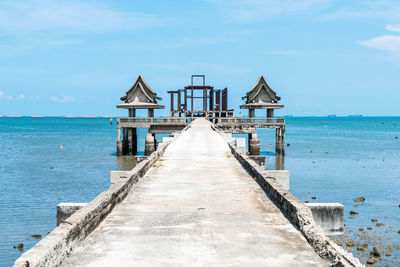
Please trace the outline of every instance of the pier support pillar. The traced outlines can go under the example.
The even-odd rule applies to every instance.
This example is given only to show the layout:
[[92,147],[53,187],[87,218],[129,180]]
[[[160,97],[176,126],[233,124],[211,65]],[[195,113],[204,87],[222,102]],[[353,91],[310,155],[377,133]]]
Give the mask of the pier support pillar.
[[276,154],[280,154],[284,155],[285,154],[284,141],[284,131],[285,133],[284,127],[280,127],[282,128],[276,128]]
[[155,137],[152,133],[148,133],[146,136],[145,141],[145,155],[148,156],[154,152],[156,148],[156,142]]
[[123,137],[122,144],[122,155],[125,155],[129,153],[129,149],[128,134],[128,129],[126,128],[122,128]]
[[133,133],[132,128],[128,128],[127,130],[128,136],[128,149],[127,153],[130,154],[132,154],[133,150],[132,152],[133,138]]
[[257,139],[257,134],[255,133],[250,133],[249,135],[248,133],[249,150],[249,154],[252,155],[260,155],[260,141],[261,140]]
[[129,139],[130,137],[129,144],[129,153],[133,155],[136,155],[137,153],[137,129],[135,128],[130,128],[129,131]]
[[121,138],[121,129],[122,128],[118,127],[118,133],[117,148],[117,156],[119,156],[123,155],[123,152]]
[[129,154],[136,155],[137,153],[137,132],[136,128],[128,128],[124,130],[127,135],[126,146],[124,149],[125,150],[123,154]]

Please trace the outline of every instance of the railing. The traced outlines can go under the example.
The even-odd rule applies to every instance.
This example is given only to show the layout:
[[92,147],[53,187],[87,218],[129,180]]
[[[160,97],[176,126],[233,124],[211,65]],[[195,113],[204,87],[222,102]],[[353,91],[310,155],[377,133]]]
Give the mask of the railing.
[[[209,117],[208,120],[215,120],[216,124],[252,124],[275,125],[285,125],[285,118],[273,118],[257,117],[253,118],[235,117]],[[118,118],[120,124],[128,123],[147,124],[186,124],[188,119],[193,119],[190,117],[132,117],[126,117],[122,118]]]
[[259,118],[255,117],[253,118],[233,117],[225,117],[221,118],[216,118],[218,119],[218,123],[216,124],[257,124],[276,125],[284,125],[285,123],[285,118]]
[[186,118],[180,117],[126,117],[122,118],[119,118],[119,122],[122,123],[149,123],[153,124],[154,123],[158,123],[163,124],[161,123],[181,124],[186,124]]

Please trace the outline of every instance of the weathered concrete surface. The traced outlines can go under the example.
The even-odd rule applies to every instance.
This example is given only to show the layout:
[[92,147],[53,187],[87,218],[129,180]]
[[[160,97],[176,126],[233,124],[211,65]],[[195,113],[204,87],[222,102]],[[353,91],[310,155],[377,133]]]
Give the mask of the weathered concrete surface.
[[344,206],[339,203],[305,203],[311,210],[314,220],[319,227],[323,230],[326,235],[339,235],[343,234],[344,230]]
[[112,185],[119,181],[121,179],[128,179],[130,175],[129,176],[129,171],[110,171],[110,185]]
[[204,120],[198,120],[192,123],[191,129],[185,132],[173,143],[168,147],[164,155],[131,190],[127,196],[99,226],[76,248],[64,262],[63,266],[149,266],[172,265],[176,266],[199,265],[233,265],[302,266],[322,266],[327,265],[316,254],[301,234],[293,227],[231,154],[228,145],[219,134],[211,130],[209,123]]
[[275,178],[264,175],[265,170],[251,160],[246,155],[242,155],[236,148],[234,142],[227,140],[231,151],[235,157],[251,176],[259,185],[268,196],[288,219],[291,223],[297,227],[309,243],[314,249],[316,253],[328,263],[333,266],[364,266],[358,259],[326,237],[314,221],[312,213],[309,207],[296,198],[278,182]]
[[247,151],[246,146],[246,139],[244,138],[234,138],[235,142],[235,145],[239,152],[243,154],[246,154]]
[[57,205],[57,210],[56,217],[57,223],[56,225],[58,226],[68,218],[74,213],[78,210],[85,206],[88,203],[61,203]]
[[265,166],[266,162],[266,156],[262,155],[248,155],[248,157],[256,163],[261,166]]
[[261,173],[267,177],[271,177],[275,179],[278,182],[287,190],[291,189],[290,188],[290,172],[287,170],[266,170]]
[[132,187],[140,178],[144,176],[149,169],[160,157],[170,143],[162,143],[154,153],[138,164],[129,173],[129,179],[120,179],[107,190],[102,193],[86,205],[74,213],[31,249],[27,251],[23,254],[15,261],[14,266],[19,267],[58,266],[72,250],[86,238],[103,220],[112,211],[115,206],[125,199]]

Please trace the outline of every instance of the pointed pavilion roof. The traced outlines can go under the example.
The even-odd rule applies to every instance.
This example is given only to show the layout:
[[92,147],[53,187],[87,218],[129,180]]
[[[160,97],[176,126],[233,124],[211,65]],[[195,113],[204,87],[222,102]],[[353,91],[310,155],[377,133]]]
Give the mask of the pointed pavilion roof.
[[162,100],[162,98],[157,96],[157,95],[151,88],[144,79],[143,76],[139,75],[136,81],[131,88],[127,91],[125,96],[121,97],[121,100],[126,102],[117,106],[119,108],[137,108],[141,109],[150,108],[154,108],[159,109],[164,108],[164,106],[157,104],[157,100]]
[[242,97],[242,100],[246,99],[246,104],[239,107],[242,108],[273,108],[271,109],[283,108],[283,105],[277,103],[281,98],[277,96],[275,91],[273,91],[265,80],[263,76],[260,76],[256,84],[250,91],[246,93],[246,96]]

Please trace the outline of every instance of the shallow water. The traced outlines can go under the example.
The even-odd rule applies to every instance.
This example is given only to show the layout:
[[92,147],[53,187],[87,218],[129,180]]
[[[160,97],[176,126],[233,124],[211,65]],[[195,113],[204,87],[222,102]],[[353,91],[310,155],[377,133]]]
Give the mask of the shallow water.
[[[44,236],[55,227],[56,205],[61,202],[87,202],[109,187],[109,171],[114,170],[125,170],[133,168],[134,162],[133,157],[116,157],[116,123],[109,125],[109,119],[28,118],[0,118],[0,249],[0,266],[10,266],[22,252],[12,247],[23,242],[25,252],[39,241],[30,236],[37,233]],[[286,143],[291,144],[287,148],[283,166],[291,172],[291,192],[301,200],[313,202],[339,202],[345,205],[346,236],[362,242],[368,242],[371,249],[374,242],[378,245],[387,243],[399,245],[400,215],[399,200],[400,172],[400,117],[360,118],[296,118],[287,118]],[[267,168],[274,169],[276,166],[273,145],[274,131],[266,129],[258,131],[263,153],[267,155]],[[384,256],[379,263],[394,264],[393,260],[399,260],[399,249],[388,257]],[[353,233],[368,226],[373,226],[369,238]],[[146,129],[138,131],[139,151],[144,151],[144,138]],[[384,227],[377,227],[370,221],[373,217],[384,223]],[[350,209],[360,213],[352,219],[348,219]],[[367,200],[363,203],[355,203],[353,199],[362,196]],[[311,196],[316,196],[317,200],[312,200]],[[353,248],[355,254],[360,252]]]
[[[338,202],[343,204],[345,208],[345,237],[349,240],[354,240],[356,244],[368,244],[368,249],[359,252],[356,245],[351,251],[365,263],[369,255],[369,251],[375,246],[382,252],[391,254],[391,256],[382,256],[381,264],[396,265],[400,264],[400,233],[400,180],[400,117],[394,117],[342,118],[287,118],[286,142],[291,146],[286,147],[285,168],[289,170],[291,176],[290,190],[295,196],[304,201],[315,202]],[[263,151],[272,151],[267,140],[273,141],[272,131],[263,130],[259,132]],[[275,168],[275,158],[267,155],[267,168]],[[365,203],[356,203],[353,199],[362,196],[366,198]],[[380,227],[376,226],[370,219],[376,219],[385,226]],[[349,211],[355,211],[360,214],[351,216]],[[312,196],[316,196],[316,200],[312,200]],[[394,246],[393,252],[389,246]],[[366,227],[373,227],[367,231]],[[363,231],[358,230],[363,227]]]
[[24,243],[24,250],[29,249],[39,241],[30,236],[38,233],[44,236],[56,226],[56,205],[61,202],[87,202],[109,187],[109,170],[131,169],[133,161],[130,157],[115,157],[116,125],[109,125],[109,119],[78,119],[56,118],[0,118],[0,175],[1,179],[0,194],[0,266],[10,266],[21,253],[12,247]]

